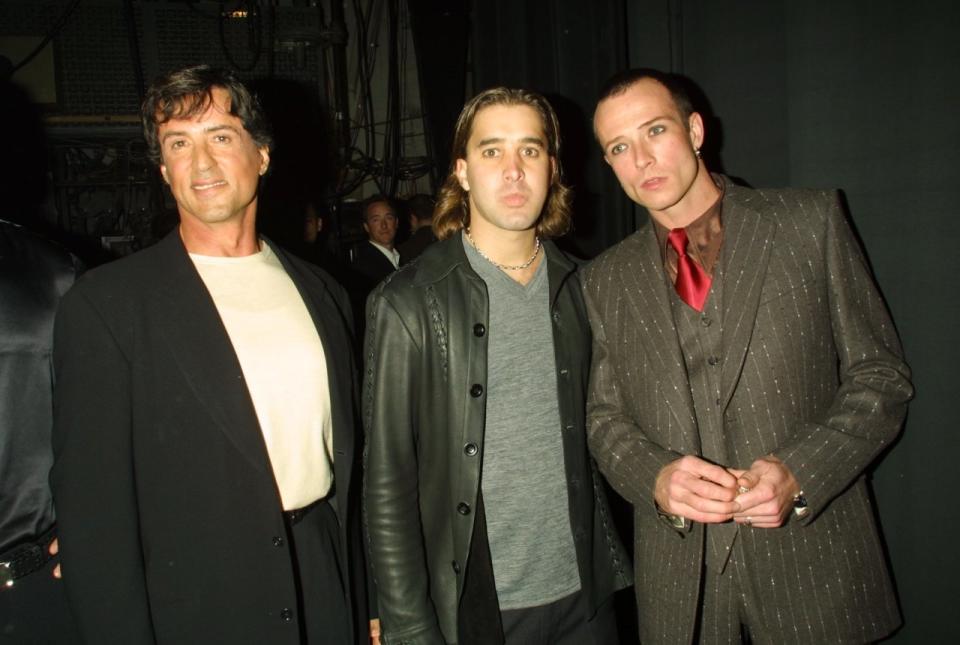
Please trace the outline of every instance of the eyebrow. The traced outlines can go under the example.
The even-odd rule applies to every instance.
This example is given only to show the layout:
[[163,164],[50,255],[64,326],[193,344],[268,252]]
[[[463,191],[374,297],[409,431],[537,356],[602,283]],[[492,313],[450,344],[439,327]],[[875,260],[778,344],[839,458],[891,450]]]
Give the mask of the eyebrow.
[[655,116],[655,117],[639,125],[637,129],[649,126],[657,121],[664,120],[670,120],[675,121],[677,120],[669,115],[665,114],[663,115]]
[[[203,129],[203,134],[226,130],[239,134],[239,130],[234,126],[227,124],[217,124]],[[167,131],[161,139],[162,143],[171,137],[184,136],[188,134],[186,130]]]
[[[518,140],[522,143],[535,144],[541,147],[546,147],[543,138],[532,136],[530,137],[523,137]],[[505,141],[505,138],[501,137],[492,137],[479,141],[475,147],[481,147],[497,143],[501,143]]]
[[[656,116],[638,125],[635,129],[639,130],[649,126],[658,121],[663,120],[673,121],[676,122],[676,119],[666,114],[662,115]],[[617,135],[617,136],[603,144],[604,149],[605,148],[620,139],[622,135]]]

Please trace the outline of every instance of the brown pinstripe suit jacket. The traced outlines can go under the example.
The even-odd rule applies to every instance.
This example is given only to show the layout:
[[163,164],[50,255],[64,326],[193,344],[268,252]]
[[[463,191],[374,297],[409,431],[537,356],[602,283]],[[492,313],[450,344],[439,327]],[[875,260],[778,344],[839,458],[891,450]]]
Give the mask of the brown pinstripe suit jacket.
[[[752,190],[728,184],[724,198],[721,401],[727,466],[746,468],[758,457],[773,452],[791,468],[804,491],[812,513],[778,529],[726,528],[737,533],[749,595],[758,601],[766,625],[776,625],[783,642],[824,643],[845,639],[866,642],[889,634],[900,622],[894,590],[886,569],[865,480],[865,469],[898,434],[913,389],[894,326],[834,193],[804,190]],[[670,294],[652,224],[648,224],[597,258],[584,273],[584,291],[595,339],[588,412],[588,433],[591,450],[611,485],[634,506],[636,587],[641,639],[645,643],[686,643],[692,640],[704,559],[705,527],[696,523],[689,533],[678,532],[657,518],[653,500],[654,481],[661,467],[685,454],[701,454],[698,423],[669,301]]]

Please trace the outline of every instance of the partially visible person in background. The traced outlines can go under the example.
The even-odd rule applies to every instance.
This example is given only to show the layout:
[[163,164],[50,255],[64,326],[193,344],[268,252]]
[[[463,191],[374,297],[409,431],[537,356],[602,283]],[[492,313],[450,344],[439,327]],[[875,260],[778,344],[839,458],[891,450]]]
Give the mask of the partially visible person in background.
[[399,220],[396,207],[390,199],[382,195],[375,195],[365,200],[362,214],[363,228],[369,239],[365,242],[361,242],[356,248],[352,266],[361,277],[363,290],[368,293],[387,276],[398,268],[400,256],[395,246]]
[[21,644],[40,643],[57,645],[80,642],[61,581],[54,578],[50,548],[56,541],[56,523],[48,477],[52,462],[51,433],[53,424],[52,379],[53,324],[58,304],[81,270],[78,260],[64,249],[11,222],[0,220],[0,474],[0,643]]
[[56,546],[55,516],[48,477],[52,459],[51,434],[53,419],[51,358],[54,316],[62,295],[73,284],[82,266],[75,256],[51,241],[42,214],[47,185],[46,143],[39,109],[24,89],[8,79],[14,65],[0,56],[0,129],[5,145],[5,154],[0,155],[0,352],[0,644],[44,643],[59,645],[79,642],[79,635],[68,606],[62,583],[51,576],[55,566],[50,550]]
[[401,266],[406,265],[421,254],[429,245],[437,240],[432,228],[435,201],[432,196],[425,194],[416,194],[407,200],[407,208],[409,219],[411,234],[409,238],[398,246]]

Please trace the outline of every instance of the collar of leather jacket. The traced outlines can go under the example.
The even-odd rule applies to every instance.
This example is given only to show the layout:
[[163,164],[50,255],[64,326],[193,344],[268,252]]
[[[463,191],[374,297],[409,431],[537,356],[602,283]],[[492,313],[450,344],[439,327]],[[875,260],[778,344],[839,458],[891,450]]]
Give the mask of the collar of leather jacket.
[[[412,281],[415,286],[424,286],[441,280],[458,266],[462,265],[467,269],[469,274],[479,280],[470,266],[461,239],[462,234],[457,233],[444,240],[436,242],[429,247],[429,251],[416,259],[417,269]],[[544,239],[542,244],[548,263],[551,302],[568,276],[574,272],[581,261],[572,259],[551,241]]]

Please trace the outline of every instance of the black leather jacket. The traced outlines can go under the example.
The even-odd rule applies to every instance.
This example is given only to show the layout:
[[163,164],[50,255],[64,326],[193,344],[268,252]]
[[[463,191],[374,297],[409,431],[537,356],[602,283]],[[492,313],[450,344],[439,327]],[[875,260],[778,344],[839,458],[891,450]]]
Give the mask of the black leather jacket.
[[[457,642],[458,606],[472,612],[474,604],[462,598],[474,534],[482,453],[484,439],[488,305],[485,283],[469,266],[459,234],[430,246],[418,260],[397,272],[369,296],[363,401],[367,443],[365,453],[364,512],[385,645]],[[575,265],[548,241],[546,248],[564,455],[572,528],[584,596],[593,610],[614,591],[630,584],[630,565],[611,520],[602,483],[587,450],[585,434],[585,396],[589,374],[591,339]],[[493,592],[492,570],[486,567],[481,585]]]
[[36,542],[54,526],[54,514],[48,476],[53,459],[51,440],[53,417],[51,358],[54,316],[60,300],[82,270],[79,261],[65,250],[10,222],[0,219],[0,474],[0,561],[16,547]]

